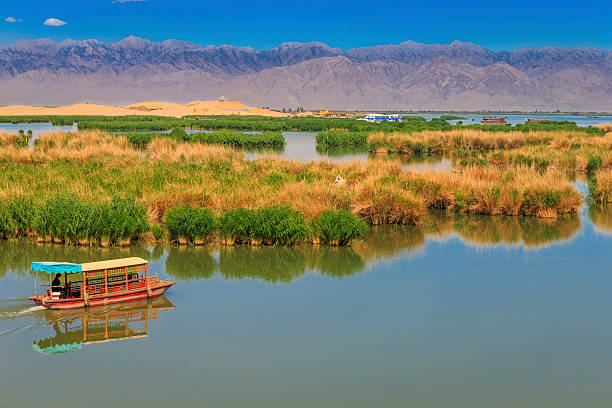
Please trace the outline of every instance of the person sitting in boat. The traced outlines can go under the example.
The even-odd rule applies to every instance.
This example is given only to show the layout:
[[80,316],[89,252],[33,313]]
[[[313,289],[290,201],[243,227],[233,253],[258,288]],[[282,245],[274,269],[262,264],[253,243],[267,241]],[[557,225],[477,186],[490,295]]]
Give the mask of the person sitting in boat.
[[61,279],[60,281],[61,274],[59,273],[58,272],[52,282],[51,289],[52,294],[59,293],[59,298],[65,298],[65,290],[61,284]]

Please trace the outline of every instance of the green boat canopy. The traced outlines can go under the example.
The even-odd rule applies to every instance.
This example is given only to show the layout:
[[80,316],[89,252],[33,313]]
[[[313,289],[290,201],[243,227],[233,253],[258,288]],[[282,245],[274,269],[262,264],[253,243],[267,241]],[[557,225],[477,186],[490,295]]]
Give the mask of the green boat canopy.
[[46,274],[69,273],[81,273],[81,264],[77,264],[64,262],[32,262],[31,269],[33,271],[40,271],[48,273]]

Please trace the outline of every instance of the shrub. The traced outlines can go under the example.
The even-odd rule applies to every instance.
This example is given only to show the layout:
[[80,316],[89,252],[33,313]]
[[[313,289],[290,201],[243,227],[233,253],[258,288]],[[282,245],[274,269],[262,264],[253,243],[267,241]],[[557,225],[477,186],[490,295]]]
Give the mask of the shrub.
[[170,137],[180,141],[184,141],[189,140],[189,135],[181,128],[177,128],[179,127],[173,129],[170,133]]
[[151,226],[151,231],[154,237],[157,241],[162,241],[164,237],[164,229],[159,225],[155,224]]
[[0,201],[0,239],[4,239],[11,238],[15,235],[16,231],[16,227],[14,222],[11,216],[11,212],[9,206]]
[[612,169],[607,169],[605,170],[601,170],[597,172],[589,178],[589,183],[590,197],[593,202],[603,204],[603,203],[612,202]]
[[35,230],[38,235],[44,237],[49,236],[64,241],[68,239],[76,237],[76,232],[81,226],[78,221],[82,219],[83,211],[77,198],[73,193],[59,193],[50,197],[42,204],[40,209],[37,213],[37,217],[35,223]]
[[137,133],[133,133],[131,134],[126,134],[125,136],[128,141],[137,147],[142,148],[146,147],[152,140],[155,135],[151,134]]
[[588,161],[587,166],[587,170],[592,171],[600,169],[602,166],[602,158],[599,156],[591,156]]
[[316,137],[316,142],[317,146],[330,147],[349,147],[353,146],[366,147],[368,137],[367,133],[340,131],[328,131],[324,132],[320,132]]
[[[110,206],[111,212],[111,216],[116,216],[118,217],[125,216],[133,221],[133,229],[132,236],[143,234],[149,230],[149,225],[147,217],[147,210],[145,206],[136,202],[136,200],[130,197],[124,198],[116,196],[111,200]],[[132,223],[132,221],[123,220],[126,222]],[[128,236],[124,234],[124,238],[128,238]]]
[[37,235],[43,238],[51,238],[68,243],[77,243],[84,239],[91,241],[98,241],[103,244],[117,243],[131,239],[138,235],[148,231],[149,227],[144,206],[133,199],[114,197],[110,203],[93,203],[79,198],[71,193],[59,193],[50,197],[39,206],[33,215],[32,211],[27,210],[27,205],[19,205],[19,203],[34,203],[25,199],[15,199],[15,208],[20,210],[20,222],[20,229],[25,223],[26,217],[32,217],[31,225]]
[[226,242],[232,241],[236,243],[249,243],[256,231],[257,217],[256,211],[244,209],[240,208],[241,209],[228,210],[220,217],[219,222],[220,230]]
[[558,213],[560,213],[562,209],[558,208],[562,197],[562,191],[543,191],[528,189],[524,191],[521,209],[521,213],[530,216],[554,216]]
[[9,203],[10,214],[17,234],[21,235],[25,235],[32,226],[36,215],[36,206],[32,196],[19,195],[12,198]]
[[279,132],[271,132],[250,134],[234,131],[215,131],[217,132],[199,133],[188,135],[185,140],[189,140],[194,142],[229,145],[234,147],[247,148],[267,148],[280,149],[286,144],[283,134]]
[[195,208],[187,205],[175,208],[168,211],[166,215],[166,225],[171,239],[175,240],[184,239],[189,242],[193,242],[202,240],[212,233],[216,226],[216,220],[214,215],[210,209]]
[[364,185],[358,194],[355,206],[356,213],[367,222],[371,225],[390,224],[407,224],[414,225],[418,224],[424,212],[424,203],[422,199],[410,191],[405,190],[401,186],[394,184],[387,184],[378,179],[368,184]]
[[304,239],[307,237],[307,228],[304,215],[288,206],[272,206],[258,210],[256,216],[256,221],[255,236],[263,241],[262,243],[270,245],[291,245]]
[[348,245],[354,239],[362,236],[367,228],[365,221],[346,210],[328,210],[323,212],[318,221],[319,234],[322,242],[334,245]]

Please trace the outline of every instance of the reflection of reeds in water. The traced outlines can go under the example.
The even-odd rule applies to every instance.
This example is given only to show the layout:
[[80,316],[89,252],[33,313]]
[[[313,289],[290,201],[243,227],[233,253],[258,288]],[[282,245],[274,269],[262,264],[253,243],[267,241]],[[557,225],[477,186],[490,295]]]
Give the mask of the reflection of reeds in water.
[[[0,278],[10,270],[14,275],[24,276],[30,273],[31,262],[36,261],[49,261],[81,263],[134,256],[146,259],[150,259],[150,254],[146,248],[138,244],[135,244],[129,247],[112,247],[108,248],[73,246],[68,246],[56,244],[39,244],[26,240],[18,240],[0,242]],[[44,273],[41,273],[40,277],[48,276]]]
[[184,280],[199,279],[204,278],[209,279],[215,274],[217,267],[217,263],[209,250],[205,247],[199,248],[180,246],[173,246],[168,251],[168,255],[166,261],[166,272],[173,277]]
[[219,269],[222,276],[227,279],[242,279],[246,278],[259,279],[269,282],[281,282],[288,283],[297,278],[303,276],[306,271],[308,264],[308,255],[306,249],[301,247],[297,248],[266,248],[268,247],[254,248],[241,246],[239,247],[231,247],[225,248],[220,251],[219,263]]
[[310,271],[318,271],[323,275],[337,278],[341,278],[359,273],[366,267],[363,260],[352,248],[340,247],[335,248],[302,246],[294,247],[263,247],[241,246],[229,246],[219,249],[219,259],[218,263],[211,254],[211,247],[170,247],[166,263],[166,272],[172,276],[184,280],[210,278],[218,271],[224,279],[257,279],[268,282],[279,283],[288,283],[303,276]]
[[270,282],[279,282],[288,283],[293,280],[301,277],[310,271],[317,270],[323,275],[340,278],[361,272],[366,267],[360,256],[355,253],[352,248],[340,247],[333,248],[325,247],[297,247],[293,248],[279,247],[262,247],[258,248],[243,246],[239,247],[226,247],[220,251],[219,269],[222,276],[226,278],[244,279],[243,278],[259,279]]
[[[257,279],[267,282],[288,283],[301,278],[309,272],[318,272],[322,275],[337,278],[341,278],[364,272],[368,265],[380,261],[389,261],[399,256],[408,257],[424,252],[427,240],[445,241],[457,236],[466,244],[480,247],[517,246],[522,245],[527,249],[538,248],[571,239],[581,228],[580,218],[575,214],[560,216],[554,219],[542,219],[526,217],[478,216],[454,214],[442,211],[429,212],[420,226],[379,226],[370,228],[363,239],[355,242],[353,247],[319,247],[315,246],[273,247],[232,246],[218,248],[206,247],[173,246],[167,249],[166,272],[173,277],[182,280],[209,279],[219,272],[222,277],[228,279]],[[121,257],[136,256],[154,260],[161,259],[166,249],[160,246],[154,249],[152,255],[146,248],[136,245],[126,248],[97,248],[55,245],[51,244],[39,245],[25,241],[0,242],[0,278],[9,270],[20,276],[26,275],[32,261],[50,260],[55,261],[84,262]],[[612,207],[593,207],[589,213],[598,230],[608,234],[612,233]],[[218,258],[212,254],[218,250]]]
[[577,214],[558,216],[554,219],[544,219],[524,217],[494,217],[472,216],[458,216],[455,221],[454,230],[464,242],[484,247],[501,245],[508,246],[517,246],[522,244],[526,248],[538,248],[572,238],[581,228],[580,220]]
[[612,205],[598,206],[597,205],[589,207],[589,216],[594,225],[596,231],[606,235],[612,235]]
[[354,243],[355,251],[367,262],[371,262],[379,260],[390,260],[401,254],[410,254],[418,250],[422,249],[425,243],[425,233],[423,228],[414,226],[378,226],[370,228],[366,233],[362,241]]

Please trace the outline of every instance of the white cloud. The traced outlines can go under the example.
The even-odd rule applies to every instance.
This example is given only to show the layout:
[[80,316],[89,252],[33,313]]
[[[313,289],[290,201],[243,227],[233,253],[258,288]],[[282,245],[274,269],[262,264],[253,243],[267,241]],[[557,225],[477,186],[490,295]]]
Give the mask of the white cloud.
[[43,24],[47,26],[52,26],[56,27],[65,25],[68,23],[66,22],[56,18],[47,18],[44,22]]
[[13,17],[9,16],[10,17],[6,17],[4,21],[9,23],[13,23],[22,22],[22,20],[21,19],[17,19]]

